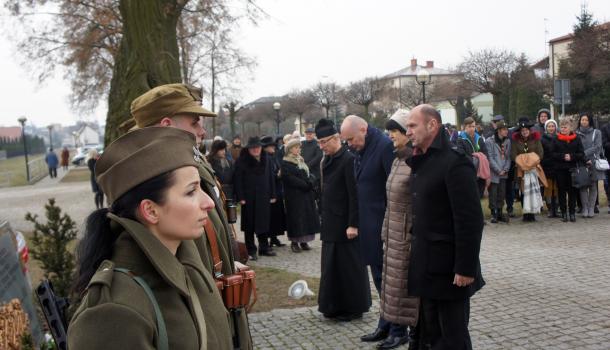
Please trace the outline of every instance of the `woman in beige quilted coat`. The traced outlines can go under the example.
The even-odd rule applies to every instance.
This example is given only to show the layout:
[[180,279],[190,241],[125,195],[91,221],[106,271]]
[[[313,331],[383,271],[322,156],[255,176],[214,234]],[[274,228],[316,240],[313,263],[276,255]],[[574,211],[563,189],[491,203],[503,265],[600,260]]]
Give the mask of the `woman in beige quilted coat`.
[[[411,169],[404,160],[411,155],[412,149],[408,144],[409,140],[406,135],[406,120],[408,116],[408,110],[398,110],[387,123],[386,127],[394,144],[396,156],[386,185],[387,197],[387,206],[382,231],[382,239],[384,243],[384,248],[381,308],[381,317],[387,321],[411,327],[409,332],[414,335],[414,330],[417,323],[419,312],[419,298],[409,297],[407,286],[411,244],[410,224],[411,202],[409,183]],[[411,343],[409,348],[413,348],[415,344]]]

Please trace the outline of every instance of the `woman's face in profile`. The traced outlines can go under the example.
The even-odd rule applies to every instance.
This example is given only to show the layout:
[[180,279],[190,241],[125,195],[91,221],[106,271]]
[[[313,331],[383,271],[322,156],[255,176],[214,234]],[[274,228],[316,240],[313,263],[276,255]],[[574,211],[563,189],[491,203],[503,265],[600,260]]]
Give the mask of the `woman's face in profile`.
[[214,208],[214,201],[200,188],[200,179],[198,171],[194,166],[188,166],[174,170],[174,184],[167,190],[164,204],[158,206],[158,218],[157,229],[161,240],[188,240],[200,237],[203,233],[203,228],[205,223],[208,219],[208,211]]

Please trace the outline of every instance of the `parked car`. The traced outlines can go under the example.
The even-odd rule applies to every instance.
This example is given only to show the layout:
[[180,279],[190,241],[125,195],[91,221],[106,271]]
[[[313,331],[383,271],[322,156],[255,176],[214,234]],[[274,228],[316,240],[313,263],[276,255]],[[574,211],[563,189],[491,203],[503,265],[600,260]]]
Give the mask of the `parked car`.
[[101,145],[85,145],[85,146],[77,148],[77,153],[72,159],[72,164],[77,166],[82,165],[84,165],[87,156],[89,151],[93,148],[97,149],[97,150],[101,155],[103,152],[103,146]]

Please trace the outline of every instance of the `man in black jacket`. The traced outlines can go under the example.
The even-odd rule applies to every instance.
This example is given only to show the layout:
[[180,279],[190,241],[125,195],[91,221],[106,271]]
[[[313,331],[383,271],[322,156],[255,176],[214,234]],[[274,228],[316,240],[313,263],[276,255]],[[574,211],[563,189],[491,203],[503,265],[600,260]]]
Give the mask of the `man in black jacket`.
[[419,105],[412,110],[407,122],[408,134],[414,146],[414,156],[407,161],[411,167],[412,223],[413,240],[408,279],[409,294],[421,298],[420,323],[423,329],[420,343],[430,344],[433,349],[472,349],[468,328],[470,307],[469,300],[484,284],[481,274],[479,255],[483,226],[483,215],[478,195],[475,170],[471,161],[461,151],[451,147],[442,126],[440,114],[430,105]]

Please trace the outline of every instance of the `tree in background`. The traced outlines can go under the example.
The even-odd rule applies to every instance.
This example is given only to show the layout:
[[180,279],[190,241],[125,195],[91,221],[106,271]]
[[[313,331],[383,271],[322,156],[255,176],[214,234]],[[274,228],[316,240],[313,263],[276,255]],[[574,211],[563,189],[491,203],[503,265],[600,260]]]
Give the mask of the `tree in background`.
[[593,15],[588,11],[586,5],[582,5],[581,14],[577,17],[577,22],[574,26],[573,40],[569,48],[568,57],[560,62],[559,75],[561,79],[570,79],[572,90],[572,104],[565,107],[567,111],[573,113],[585,111],[604,113],[610,113],[610,26],[601,26],[593,19]]
[[[331,109],[336,108],[339,103],[340,91],[340,87],[335,83],[325,83],[319,82],[313,89],[313,93],[316,98],[316,102],[319,106],[325,110],[326,119],[329,118]],[[335,109],[335,124],[336,122],[337,112]]]
[[232,138],[236,136],[237,135],[236,130],[236,118],[238,115],[243,109],[243,107],[240,102],[236,100],[231,100],[233,101],[228,102],[223,105],[223,108],[227,110],[227,113],[229,117],[230,133],[230,137]]
[[[177,25],[182,22],[185,32],[180,33],[183,40],[193,39],[190,53],[200,52],[194,33],[213,32],[225,21],[234,25],[237,18],[231,10],[238,8],[228,0],[153,0],[141,1],[119,0],[32,0],[28,1],[6,0],[5,5],[19,21],[12,36],[18,40],[19,51],[23,52],[25,60],[31,62],[32,71],[38,73],[40,81],[49,76],[60,66],[66,67],[66,78],[72,82],[72,102],[77,110],[92,110],[103,96],[108,96],[108,108],[105,137],[106,145],[118,136],[118,126],[130,118],[129,106],[133,98],[158,85],[183,81],[181,58],[178,43]],[[262,11],[250,0],[243,0],[245,16],[254,20]],[[33,15],[47,15],[51,19],[44,25],[28,19]],[[190,36],[187,30],[193,30]]]
[[358,81],[350,83],[343,91],[343,96],[346,101],[355,105],[362,106],[364,110],[364,115],[361,116],[368,122],[371,121],[371,116],[369,112],[369,106],[380,98],[383,92],[384,86],[375,78],[369,77]]
[[[311,90],[293,90],[284,97],[282,105],[282,109],[288,114],[292,114],[297,116],[299,121],[299,128],[302,129],[303,122],[303,118],[305,114],[315,109],[316,105],[316,97]],[[303,130],[299,130],[302,135]]]
[[61,208],[56,205],[54,198],[50,198],[45,206],[47,222],[43,224],[37,221],[38,216],[27,212],[25,219],[34,224],[34,233],[30,250],[32,257],[40,262],[44,271],[44,277],[50,280],[53,285],[55,292],[60,296],[65,297],[69,295],[75,264],[75,258],[68,248],[68,246],[76,237],[77,231],[75,222],[66,214],[62,214]]

